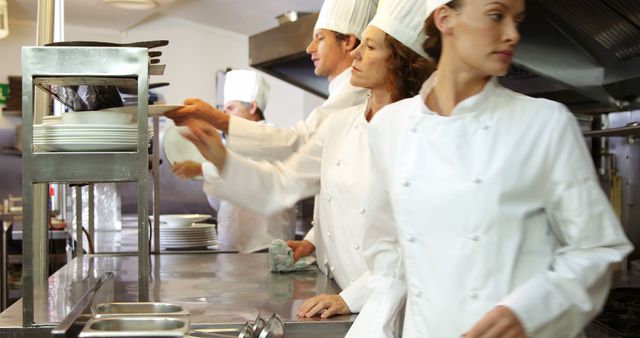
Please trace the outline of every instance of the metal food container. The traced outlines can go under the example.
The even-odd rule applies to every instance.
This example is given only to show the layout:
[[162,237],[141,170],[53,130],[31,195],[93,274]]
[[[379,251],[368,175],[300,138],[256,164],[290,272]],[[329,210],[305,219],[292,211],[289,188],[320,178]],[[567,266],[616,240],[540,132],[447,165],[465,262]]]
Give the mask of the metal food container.
[[117,317],[128,316],[143,316],[148,317],[153,316],[176,317],[188,316],[191,314],[181,306],[176,304],[156,302],[117,302],[115,303],[105,303],[99,304],[92,308],[93,316],[96,318]]
[[80,333],[78,337],[93,338],[104,337],[102,338],[113,337],[135,337],[139,338],[144,337],[183,337],[189,330],[189,319],[186,317],[181,318],[157,317],[113,317],[109,318],[94,318],[89,321]]

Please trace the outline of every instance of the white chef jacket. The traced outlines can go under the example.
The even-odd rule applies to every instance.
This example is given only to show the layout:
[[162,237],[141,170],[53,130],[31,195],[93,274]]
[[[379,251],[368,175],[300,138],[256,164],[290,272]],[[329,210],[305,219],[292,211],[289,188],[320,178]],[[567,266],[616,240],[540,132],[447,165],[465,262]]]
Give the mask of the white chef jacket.
[[583,328],[600,310],[609,290],[610,265],[623,259],[632,248],[599,185],[589,153],[575,119],[563,105],[547,100],[528,97],[501,87],[495,79],[490,80],[480,93],[459,103],[449,117],[438,116],[423,104],[435,78],[433,74],[418,96],[387,106],[376,115],[369,128],[373,167],[373,183],[367,208],[381,212],[369,214],[372,218],[365,231],[366,258],[377,287],[349,332],[348,337],[389,337],[391,331],[385,320],[392,320],[406,290],[403,337],[459,338],[497,304],[509,307],[522,322],[528,337],[543,338],[581,337]]
[[318,217],[314,227],[318,265],[322,271],[327,265],[330,273],[343,290],[340,294],[353,313],[359,311],[370,293],[367,284],[368,273],[361,251],[361,240],[364,230],[364,219],[367,211],[364,207],[365,197],[369,181],[369,170],[363,170],[370,162],[367,131],[368,123],[365,118],[366,105],[362,104],[338,112],[330,116],[321,126],[314,137],[284,162],[256,162],[241,157],[229,150],[224,171],[220,176],[213,163],[203,164],[204,192],[267,214],[275,212],[292,205],[302,198],[319,194],[316,206]]
[[[213,208],[217,210],[217,221],[218,239],[222,244],[224,249],[232,250],[236,250],[241,253],[248,253],[268,249],[273,240],[277,239],[290,240],[295,239],[295,231],[296,221],[295,208],[288,208],[268,216],[217,198],[207,195],[208,202]],[[263,120],[254,122],[257,124],[264,125],[270,125]]]
[[218,234],[219,239],[226,249],[236,250],[241,253],[249,253],[269,248],[272,241],[276,239],[291,240],[295,238],[295,231],[296,217],[294,208],[289,208],[268,216],[223,200],[220,203],[217,214]]
[[324,103],[313,110],[306,120],[296,123],[292,128],[279,128],[271,126],[258,124],[248,120],[232,116],[230,118],[227,139],[228,147],[241,155],[256,159],[275,160],[284,160],[300,146],[308,141],[327,117],[338,110],[360,104],[366,101],[368,93],[366,89],[352,86],[350,82],[351,68],[349,67],[333,79],[329,85],[329,97]]

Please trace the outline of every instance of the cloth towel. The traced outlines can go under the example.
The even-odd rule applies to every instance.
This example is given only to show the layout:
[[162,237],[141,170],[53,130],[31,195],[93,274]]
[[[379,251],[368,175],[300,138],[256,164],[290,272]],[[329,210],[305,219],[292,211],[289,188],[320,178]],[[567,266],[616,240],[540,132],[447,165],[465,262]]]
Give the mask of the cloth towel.
[[269,261],[271,272],[284,272],[310,270],[314,268],[312,265],[316,262],[316,258],[311,256],[302,257],[295,263],[293,259],[293,250],[288,246],[286,242],[280,239],[276,239],[271,244],[269,248]]

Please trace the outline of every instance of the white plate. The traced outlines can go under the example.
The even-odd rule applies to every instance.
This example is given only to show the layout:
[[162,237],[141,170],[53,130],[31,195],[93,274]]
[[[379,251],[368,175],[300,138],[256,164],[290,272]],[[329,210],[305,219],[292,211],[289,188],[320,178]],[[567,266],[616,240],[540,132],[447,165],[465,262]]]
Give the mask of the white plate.
[[34,125],[34,130],[74,130],[78,129],[85,130],[137,130],[137,125],[131,124],[118,125],[110,124],[50,124],[42,125],[44,124]]
[[35,144],[37,149],[43,151],[58,151],[79,152],[108,151],[123,151],[130,150],[134,151],[138,148],[136,143],[62,143],[49,143]]
[[[161,115],[168,111],[184,107],[184,105],[174,105],[159,104],[155,105],[148,105],[148,113],[149,117],[157,115]],[[121,112],[129,113],[133,115],[137,115],[138,110],[138,106],[137,105],[133,106],[117,107],[112,108],[104,109],[104,111],[108,111]]]
[[212,246],[217,245],[220,243],[216,240],[211,240],[207,241],[189,241],[178,243],[161,243],[161,247],[168,248],[184,248],[197,247]]
[[185,130],[186,127],[171,126],[165,131],[162,143],[163,152],[166,158],[172,165],[176,163],[187,161],[193,161],[199,163],[203,163],[207,161],[198,150],[195,145],[194,145],[180,134],[180,130]]
[[[161,225],[165,224],[170,227],[191,227],[193,223],[199,222],[207,219],[211,218],[211,215],[201,214],[169,214],[167,215],[160,215],[159,218]],[[152,216],[149,217],[153,220]]]
[[130,125],[132,122],[132,114],[124,112],[116,111],[100,110],[102,111],[75,111],[67,112],[62,114],[62,120],[64,124],[74,124],[97,125],[103,125],[107,124],[118,125]]
[[[215,224],[207,223],[200,223],[194,222],[194,223],[184,227],[160,227],[161,231],[172,232],[178,232],[199,231],[209,231],[214,230]],[[206,215],[202,214],[201,216],[208,216],[210,215]],[[167,215],[170,216],[174,216],[172,215]],[[200,214],[195,214],[198,215]]]

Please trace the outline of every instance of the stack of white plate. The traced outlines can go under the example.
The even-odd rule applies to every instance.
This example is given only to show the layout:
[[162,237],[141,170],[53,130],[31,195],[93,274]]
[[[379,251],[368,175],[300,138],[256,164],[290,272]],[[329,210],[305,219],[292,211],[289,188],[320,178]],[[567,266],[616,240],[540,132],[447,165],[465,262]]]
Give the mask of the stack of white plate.
[[44,124],[42,125],[34,125],[34,135],[33,142],[36,149],[44,151],[67,151],[71,152],[84,151],[117,151],[136,150],[137,146],[137,125],[103,125],[93,124],[89,125],[81,124]]
[[185,227],[174,227],[160,226],[160,244],[162,248],[169,249],[194,248],[201,248],[218,245],[217,235],[214,224],[200,223],[193,223],[192,225]]

